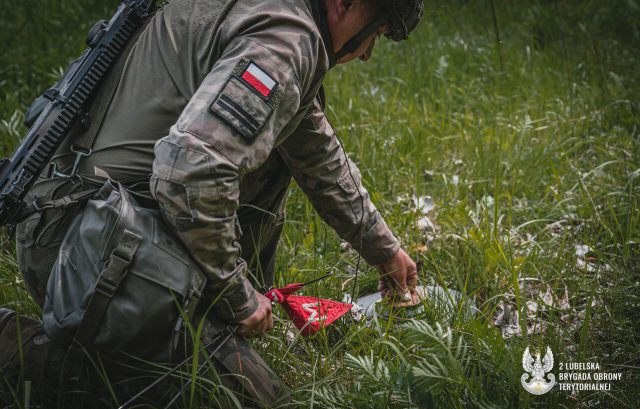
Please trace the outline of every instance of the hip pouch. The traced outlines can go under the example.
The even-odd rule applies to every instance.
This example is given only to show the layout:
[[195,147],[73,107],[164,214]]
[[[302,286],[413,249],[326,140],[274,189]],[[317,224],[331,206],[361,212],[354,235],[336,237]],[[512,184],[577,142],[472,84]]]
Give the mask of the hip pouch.
[[137,194],[112,181],[107,181],[97,193],[87,202],[83,211],[74,218],[61,244],[48,282],[44,306],[44,329],[51,339],[63,347],[85,348],[119,360],[135,358],[146,361],[169,362],[174,359],[184,326],[182,322],[191,318],[205,284],[204,276],[179,240],[164,223],[159,210],[152,199]]

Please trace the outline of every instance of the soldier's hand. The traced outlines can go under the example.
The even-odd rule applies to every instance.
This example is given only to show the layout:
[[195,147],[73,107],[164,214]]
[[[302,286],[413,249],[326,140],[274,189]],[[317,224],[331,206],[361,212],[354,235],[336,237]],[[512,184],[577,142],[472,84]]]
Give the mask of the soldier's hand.
[[396,298],[405,301],[411,301],[415,295],[415,289],[417,282],[417,268],[415,263],[406,253],[402,248],[394,256],[385,262],[376,266],[380,271],[379,289],[383,297]]
[[258,307],[254,313],[244,320],[240,321],[237,333],[242,336],[248,338],[262,335],[273,328],[272,305],[268,298],[256,291],[256,295],[258,302]]

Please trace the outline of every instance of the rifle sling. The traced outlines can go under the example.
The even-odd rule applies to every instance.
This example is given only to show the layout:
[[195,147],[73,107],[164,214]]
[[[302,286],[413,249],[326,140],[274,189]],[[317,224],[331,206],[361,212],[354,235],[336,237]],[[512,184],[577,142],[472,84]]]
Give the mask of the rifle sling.
[[89,111],[90,124],[88,130],[79,134],[73,142],[72,147],[77,151],[81,151],[91,153],[96,139],[102,127],[107,112],[110,106],[121,78],[123,70],[131,50],[141,34],[145,29],[153,17],[149,16],[133,35],[130,39],[110,71],[105,78],[103,83],[96,94],[94,101]]

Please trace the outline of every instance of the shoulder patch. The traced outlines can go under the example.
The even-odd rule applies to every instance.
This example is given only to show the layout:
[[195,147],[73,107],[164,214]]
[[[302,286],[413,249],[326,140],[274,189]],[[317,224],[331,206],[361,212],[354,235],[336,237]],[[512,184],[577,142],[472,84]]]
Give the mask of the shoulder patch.
[[209,107],[210,111],[223,119],[244,137],[247,141],[252,142],[271,114],[281,98],[282,88],[276,80],[257,64],[252,61],[242,60],[234,69],[226,83],[214,101]]
[[278,84],[269,74],[255,63],[251,61],[244,70],[239,77],[245,85],[262,97],[268,99],[276,89]]

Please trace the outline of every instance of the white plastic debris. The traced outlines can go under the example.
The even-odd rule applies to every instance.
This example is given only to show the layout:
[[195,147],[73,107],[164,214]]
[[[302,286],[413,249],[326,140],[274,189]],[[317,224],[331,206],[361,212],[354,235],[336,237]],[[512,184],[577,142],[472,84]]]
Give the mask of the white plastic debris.
[[495,201],[492,195],[485,195],[481,198],[480,202],[483,207],[487,209],[492,208],[494,205]]
[[588,245],[575,245],[575,253],[577,257],[581,258],[585,258],[585,257],[588,253],[593,252],[593,248],[592,250]]
[[435,204],[433,199],[429,196],[421,196],[413,195],[412,200],[415,206],[416,211],[426,215],[430,212],[435,208]]
[[589,255],[593,255],[594,251],[589,245],[580,244],[575,246],[576,264],[577,269],[589,273],[593,273],[608,272],[612,270],[611,266],[608,264],[600,262],[594,257]]
[[532,318],[536,316],[538,309],[538,304],[534,301],[529,300],[526,304],[527,308],[527,316],[528,318]]
[[552,294],[552,290],[550,286],[548,284],[546,287],[546,291],[544,294],[540,293],[539,296],[540,300],[544,303],[543,308],[545,310],[547,305],[548,306],[554,307],[555,306],[554,295]]
[[436,229],[434,223],[426,216],[419,218],[417,222],[417,227],[424,233],[432,233],[436,231]]

